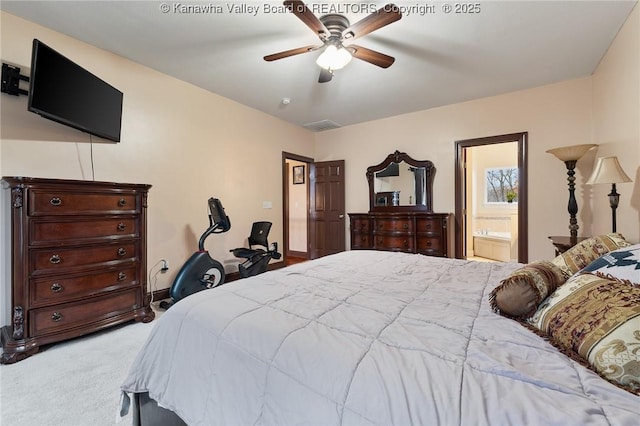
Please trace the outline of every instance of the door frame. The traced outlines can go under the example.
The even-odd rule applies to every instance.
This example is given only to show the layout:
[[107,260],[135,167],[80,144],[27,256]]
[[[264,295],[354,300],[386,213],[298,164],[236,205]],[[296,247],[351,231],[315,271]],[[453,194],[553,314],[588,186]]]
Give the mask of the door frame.
[[466,148],[478,146],[503,143],[516,142],[518,147],[518,177],[519,181],[518,202],[518,262],[523,263],[528,263],[528,183],[527,149],[528,132],[521,132],[509,134],[456,141],[455,166],[455,257],[459,259],[465,258],[466,252],[465,248],[466,244],[466,203],[467,195],[465,153]]
[[[283,249],[282,247],[283,262],[286,262],[289,251],[289,198],[288,173],[287,160],[292,160],[306,163],[305,172],[307,175],[307,179],[305,179],[308,183],[308,177],[309,165],[315,162],[313,158],[308,157],[288,152],[282,151],[282,170],[283,218]],[[306,210],[309,211],[309,184],[307,184],[307,203]],[[307,240],[308,242],[309,235],[308,216],[307,219]],[[309,251],[307,248],[307,259],[309,255]]]

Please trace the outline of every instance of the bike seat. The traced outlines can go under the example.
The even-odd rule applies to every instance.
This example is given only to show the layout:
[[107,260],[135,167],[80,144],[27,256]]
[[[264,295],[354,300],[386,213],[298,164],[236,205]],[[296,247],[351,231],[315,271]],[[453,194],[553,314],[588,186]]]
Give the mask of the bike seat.
[[239,248],[234,249],[230,250],[234,255],[236,257],[249,259],[257,255],[265,253],[265,250],[259,249]]

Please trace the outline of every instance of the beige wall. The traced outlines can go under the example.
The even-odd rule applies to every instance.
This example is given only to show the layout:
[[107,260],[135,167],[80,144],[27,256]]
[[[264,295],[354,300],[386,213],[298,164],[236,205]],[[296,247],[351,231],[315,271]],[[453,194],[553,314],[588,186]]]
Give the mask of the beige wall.
[[[617,210],[617,230],[630,240],[640,241],[640,59],[640,7],[636,7],[604,57],[593,76],[594,143],[599,144],[598,156],[617,156],[623,169],[634,182],[617,184],[617,192],[621,194],[619,206]],[[594,185],[592,201],[594,216],[594,232],[599,233],[611,231],[611,211],[607,195],[611,189],[611,185]]]
[[[282,150],[308,156],[313,156],[313,134],[306,130],[122,58],[0,11],[2,60],[22,67],[25,74],[29,72],[32,38],[38,38],[124,92],[122,139],[120,143],[106,143],[94,137],[93,152],[96,180],[151,184],[148,214],[148,266],[152,266],[162,258],[169,260],[170,273],[158,275],[157,288],[168,288],[177,270],[197,247],[197,240],[208,225],[207,199],[212,196],[220,198],[233,225],[228,233],[214,235],[207,240],[207,247],[215,258],[226,263],[228,271],[234,270],[235,260],[229,249],[245,245],[253,221],[268,220],[274,223],[269,240],[282,242]],[[13,175],[56,178],[92,179],[89,135],[27,112],[27,96],[15,97],[3,94],[0,98],[1,116],[0,171],[3,176]],[[2,295],[6,300],[9,280],[6,241],[10,238],[5,226],[2,236],[4,254],[0,265],[3,272]],[[263,209],[262,201],[272,201],[272,209]],[[7,316],[2,314],[2,324],[8,323]]]

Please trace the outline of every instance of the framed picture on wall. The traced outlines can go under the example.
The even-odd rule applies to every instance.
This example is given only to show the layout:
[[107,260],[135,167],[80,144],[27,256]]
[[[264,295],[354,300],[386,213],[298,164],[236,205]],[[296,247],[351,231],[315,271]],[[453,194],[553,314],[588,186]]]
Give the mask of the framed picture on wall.
[[293,169],[293,184],[304,184],[305,182],[305,168],[304,164],[299,166],[294,166]]

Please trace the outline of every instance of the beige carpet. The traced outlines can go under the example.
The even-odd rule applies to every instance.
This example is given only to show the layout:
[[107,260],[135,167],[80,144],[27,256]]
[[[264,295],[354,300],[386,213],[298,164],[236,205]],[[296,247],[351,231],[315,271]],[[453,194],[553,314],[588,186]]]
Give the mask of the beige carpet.
[[[115,425],[120,395],[119,388],[133,361],[157,320],[147,324],[131,322],[97,333],[49,346],[40,352],[18,363],[0,366],[0,425],[5,426],[68,426]],[[130,413],[119,425],[130,425],[132,421]]]

